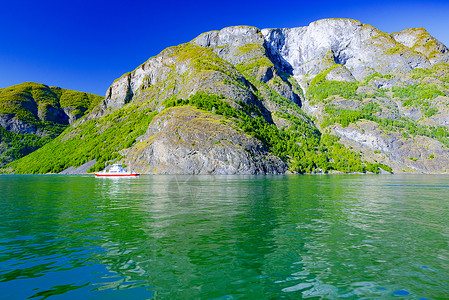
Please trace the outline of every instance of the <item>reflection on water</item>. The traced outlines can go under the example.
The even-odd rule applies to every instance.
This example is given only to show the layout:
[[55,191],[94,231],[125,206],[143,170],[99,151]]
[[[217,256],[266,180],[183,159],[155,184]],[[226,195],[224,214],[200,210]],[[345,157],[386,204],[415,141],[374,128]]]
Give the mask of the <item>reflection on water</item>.
[[291,299],[306,298],[344,299],[401,297],[408,299],[441,299],[449,294],[449,230],[447,226],[449,178],[442,176],[145,176],[119,179],[67,176],[1,176],[0,181],[2,220],[0,227],[0,286],[6,299],[45,298],[60,295],[65,299],[77,299],[81,297],[113,299],[162,299],[229,298],[260,299],[283,298]]

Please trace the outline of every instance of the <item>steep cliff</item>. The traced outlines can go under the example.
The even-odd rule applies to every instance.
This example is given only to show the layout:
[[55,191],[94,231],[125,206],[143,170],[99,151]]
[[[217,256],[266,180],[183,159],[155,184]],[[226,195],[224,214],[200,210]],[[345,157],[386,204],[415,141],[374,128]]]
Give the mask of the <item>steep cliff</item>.
[[142,172],[150,174],[281,174],[287,170],[287,164],[269,152],[267,148],[256,138],[241,132],[233,126],[222,116],[205,112],[192,107],[174,107],[160,114],[151,122],[145,134],[140,138],[139,143],[126,152],[129,164]]
[[[131,165],[138,171],[153,174],[258,174],[292,172],[376,172],[380,171],[438,173],[446,172],[448,162],[449,131],[448,127],[449,97],[449,53],[447,48],[423,29],[411,29],[392,34],[382,32],[370,25],[347,19],[326,19],[314,22],[305,27],[286,29],[259,29],[247,26],[237,26],[204,33],[188,43],[168,48],[112,83],[103,101],[52,143],[10,167],[18,172],[57,172],[92,161],[96,162],[90,170],[100,169],[116,159]],[[37,155],[44,157],[49,150],[62,152],[75,145],[78,138],[86,141],[71,159],[48,157],[45,166],[37,162]],[[113,140],[114,131],[122,141]],[[25,162],[36,167],[25,168]]]
[[[373,162],[378,161],[392,166],[395,172],[412,172],[435,173],[446,172],[448,161],[447,151],[448,143],[449,69],[449,53],[447,48],[423,29],[410,29],[389,35],[380,31],[373,27],[354,20],[340,19],[327,19],[314,22],[306,27],[287,29],[266,29],[262,30],[272,56],[280,56],[290,68],[293,75],[306,92],[306,96],[302,109],[315,118],[322,131],[328,131],[341,138],[340,142],[362,153],[363,158]],[[379,147],[383,143],[390,147]],[[347,129],[354,126],[359,129]]]
[[[358,21],[347,19],[326,19],[311,23],[309,26],[289,29],[264,29],[262,32],[267,42],[268,48],[273,56],[280,56],[291,66],[293,75],[300,82],[307,82],[320,73],[335,64],[343,65],[354,78],[359,81],[376,72],[383,74],[394,73],[406,73],[417,68],[427,68],[440,61],[436,60],[429,61],[428,53],[422,52],[401,42],[403,40],[382,32],[370,25],[364,24]],[[444,57],[448,57],[443,52],[439,51]]]

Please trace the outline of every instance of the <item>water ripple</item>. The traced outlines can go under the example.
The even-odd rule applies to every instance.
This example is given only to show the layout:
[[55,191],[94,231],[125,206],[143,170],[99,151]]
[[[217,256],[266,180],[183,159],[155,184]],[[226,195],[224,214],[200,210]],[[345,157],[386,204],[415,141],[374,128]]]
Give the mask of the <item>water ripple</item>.
[[440,176],[197,176],[193,177],[145,176],[131,181],[99,180],[89,177],[61,176],[0,177],[0,194],[7,196],[0,200],[2,207],[0,233],[0,287],[7,299],[37,298],[41,299],[62,297],[66,299],[95,298],[169,299],[174,298],[241,299],[366,298],[442,299],[449,294],[449,230],[446,219],[449,212],[446,177]]

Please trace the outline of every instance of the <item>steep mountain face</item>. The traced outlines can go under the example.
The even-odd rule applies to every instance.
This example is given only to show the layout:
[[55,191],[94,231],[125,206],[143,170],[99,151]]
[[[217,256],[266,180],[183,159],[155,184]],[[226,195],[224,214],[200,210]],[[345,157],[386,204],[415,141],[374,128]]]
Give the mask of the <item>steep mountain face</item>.
[[95,107],[103,98],[96,95],[64,89],[57,87],[52,87],[42,84],[28,82],[6,88],[0,89],[0,166],[19,158],[35,150],[60,134],[68,125],[73,124],[76,120],[80,118],[91,108]]
[[[448,160],[447,148],[448,144],[447,127],[448,123],[449,85],[449,52],[446,46],[431,36],[422,28],[406,30],[389,35],[380,31],[373,27],[353,20],[337,19],[329,19],[311,23],[308,27],[288,29],[262,29],[271,56],[280,56],[300,85],[307,91],[303,108],[308,114],[314,116],[322,130],[329,130],[340,138],[345,145],[363,153],[363,157],[371,161],[379,161],[393,167],[394,172],[416,172],[433,173],[446,172]],[[354,129],[347,129],[349,123]]]
[[[326,172],[331,171],[354,172],[379,171],[439,173],[445,172],[448,164],[449,129],[449,50],[423,29],[411,29],[392,34],[384,33],[370,25],[347,19],[327,19],[314,22],[306,27],[286,29],[259,29],[246,26],[237,26],[204,33],[188,43],[169,48],[115,81],[107,91],[105,100],[49,145],[9,167],[15,172],[57,172],[89,163],[92,171],[101,168],[115,160],[120,160],[141,172],[153,174],[267,174],[290,172]],[[46,157],[50,149],[63,153],[81,139],[91,141],[78,146],[76,155],[64,159],[48,155],[45,165],[38,162],[37,156]],[[120,141],[113,140],[114,133],[120,132]]]
[[227,124],[226,119],[221,116],[206,113],[192,107],[176,107],[166,111],[154,118],[141,140],[148,143],[148,147],[134,147],[130,149],[126,156],[134,158],[131,166],[145,173],[154,174],[234,174],[238,173],[249,174],[283,174],[287,169],[287,165],[279,158],[269,153],[265,146],[256,138],[242,134]]
[[363,24],[355,20],[339,19],[329,19],[313,22],[307,27],[288,29],[266,29],[262,30],[272,56],[281,56],[292,68],[293,75],[299,82],[303,82],[335,64],[342,65],[347,71],[348,77],[361,81],[374,72],[378,72],[382,74],[393,73],[406,73],[416,68],[428,68],[431,64],[428,58],[416,48],[410,47],[401,42],[405,39],[396,39],[392,36],[382,32],[370,25]]

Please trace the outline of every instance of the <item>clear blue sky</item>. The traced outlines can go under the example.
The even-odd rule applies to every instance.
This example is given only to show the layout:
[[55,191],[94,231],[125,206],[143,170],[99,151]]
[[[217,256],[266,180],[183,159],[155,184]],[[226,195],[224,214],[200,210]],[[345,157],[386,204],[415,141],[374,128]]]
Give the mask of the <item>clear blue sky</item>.
[[413,27],[424,27],[435,37],[449,46],[449,1],[385,1],[381,0],[368,4],[363,1],[267,1],[263,0],[257,1],[232,0],[224,1],[135,1],[131,0],[125,1],[79,0],[75,1],[33,0],[17,0],[13,1],[3,1],[0,13],[0,88],[28,81],[38,82],[60,87],[104,95],[110,84],[124,73],[131,71],[150,57],[154,56],[167,47],[177,45],[191,40],[203,32],[220,29],[234,25],[251,25],[259,28],[307,26],[310,22],[325,18],[352,18],[374,26],[383,31],[390,33]]

